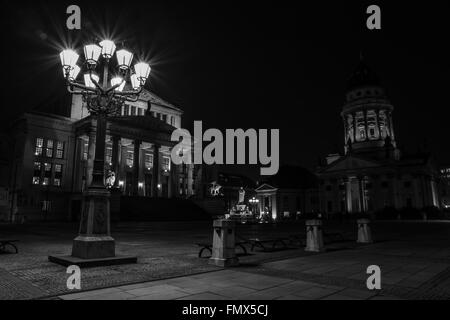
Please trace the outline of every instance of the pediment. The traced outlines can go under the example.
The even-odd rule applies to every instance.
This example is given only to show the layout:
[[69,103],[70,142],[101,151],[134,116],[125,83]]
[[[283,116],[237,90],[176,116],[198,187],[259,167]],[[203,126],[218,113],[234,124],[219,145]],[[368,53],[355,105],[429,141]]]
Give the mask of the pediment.
[[367,168],[379,167],[381,165],[378,162],[360,158],[349,156],[341,159],[331,164],[320,171],[322,173],[326,173],[340,171],[346,171],[357,170]]
[[261,192],[264,191],[273,191],[277,190],[277,188],[265,183],[263,184],[254,190],[257,191]]

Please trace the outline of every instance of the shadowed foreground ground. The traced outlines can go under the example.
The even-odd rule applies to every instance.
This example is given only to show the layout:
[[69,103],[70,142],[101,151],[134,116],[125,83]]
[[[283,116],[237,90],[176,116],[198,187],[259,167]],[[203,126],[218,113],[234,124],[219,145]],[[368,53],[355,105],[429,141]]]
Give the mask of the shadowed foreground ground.
[[[113,235],[117,242],[117,254],[138,255],[138,264],[82,269],[82,292],[74,294],[66,289],[67,269],[47,261],[47,255],[64,255],[70,253],[72,238],[76,235],[77,225],[71,224],[0,225],[0,238],[16,238],[21,240],[19,255],[0,254],[0,299],[29,299],[61,296],[66,299],[305,299],[450,299],[450,223],[396,222],[376,222],[372,229],[377,242],[368,246],[356,246],[356,226],[352,223],[341,224],[326,223],[325,231],[341,231],[349,241],[327,244],[328,251],[320,254],[305,253],[302,247],[291,245],[289,249],[266,253],[258,251],[246,256],[240,256],[241,266],[224,271],[209,265],[207,259],[199,259],[195,243],[209,241],[212,237],[212,222],[123,223],[113,226]],[[304,224],[298,223],[272,225],[240,226],[237,233],[243,237],[258,236],[292,235],[304,231]],[[374,263],[382,268],[382,290],[375,292],[366,289],[366,268]],[[92,289],[109,288],[99,291]]]

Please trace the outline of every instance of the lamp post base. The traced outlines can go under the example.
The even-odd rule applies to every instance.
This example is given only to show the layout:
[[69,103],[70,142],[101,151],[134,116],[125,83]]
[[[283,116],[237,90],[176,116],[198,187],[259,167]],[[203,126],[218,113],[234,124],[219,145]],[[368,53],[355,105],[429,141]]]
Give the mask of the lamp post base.
[[90,187],[84,194],[83,210],[81,219],[79,235],[73,241],[72,252],[71,256],[63,256],[59,257],[53,256],[48,257],[49,261],[65,266],[74,265],[81,267],[87,267],[104,266],[122,264],[137,263],[137,258],[133,256],[116,256],[115,251],[115,241],[110,235],[110,202],[109,204],[110,193],[105,187]]
[[109,236],[79,236],[73,240],[72,252],[72,256],[83,259],[95,259],[104,258],[115,257],[115,242],[113,238]]

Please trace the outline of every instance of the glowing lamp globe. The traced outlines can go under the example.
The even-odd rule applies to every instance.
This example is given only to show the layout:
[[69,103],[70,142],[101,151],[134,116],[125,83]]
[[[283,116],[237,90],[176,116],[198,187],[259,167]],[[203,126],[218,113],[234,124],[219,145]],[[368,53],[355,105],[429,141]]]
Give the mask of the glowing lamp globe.
[[63,71],[64,77],[69,77],[67,78],[71,81],[75,81],[80,71],[80,67],[76,65],[75,65],[73,69],[72,69],[67,72],[67,69],[63,67]]
[[76,64],[79,57],[79,56],[75,51],[68,49],[67,50],[63,50],[60,54],[61,63],[64,69],[68,69],[70,70],[74,68]]
[[141,87],[141,83],[138,79],[136,74],[133,74],[130,76],[132,88],[135,90],[137,90]]
[[123,89],[125,85],[126,82],[120,77],[115,77],[111,79],[111,86],[120,85],[119,87],[115,88],[115,91],[123,91]]
[[[89,87],[94,88],[96,87],[94,83],[91,79],[91,75],[88,73],[89,74],[84,74],[84,78],[85,86]],[[99,76],[92,74],[92,78],[98,83],[99,79]]]
[[134,67],[137,78],[142,84],[146,82],[150,73],[151,69],[149,65],[146,63],[142,62],[141,63],[137,63]]
[[114,54],[116,47],[113,41],[109,40],[102,40],[104,41],[100,42],[101,49],[101,53],[105,59],[110,59]]
[[89,65],[96,65],[100,56],[100,55],[102,52],[102,48],[99,46],[95,44],[89,44],[91,45],[86,45],[84,48],[85,57],[86,61]]
[[119,68],[123,70],[128,70],[130,67],[131,63],[133,59],[133,54],[127,50],[121,49],[116,52],[117,59]]

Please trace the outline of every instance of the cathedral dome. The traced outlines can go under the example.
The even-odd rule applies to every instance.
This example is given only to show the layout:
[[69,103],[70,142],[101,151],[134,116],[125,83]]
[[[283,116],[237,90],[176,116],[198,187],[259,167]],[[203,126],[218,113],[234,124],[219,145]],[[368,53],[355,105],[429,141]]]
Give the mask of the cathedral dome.
[[380,81],[376,73],[372,71],[370,67],[369,67],[362,59],[350,77],[347,82],[347,91],[351,91],[358,88],[368,86],[380,86]]

